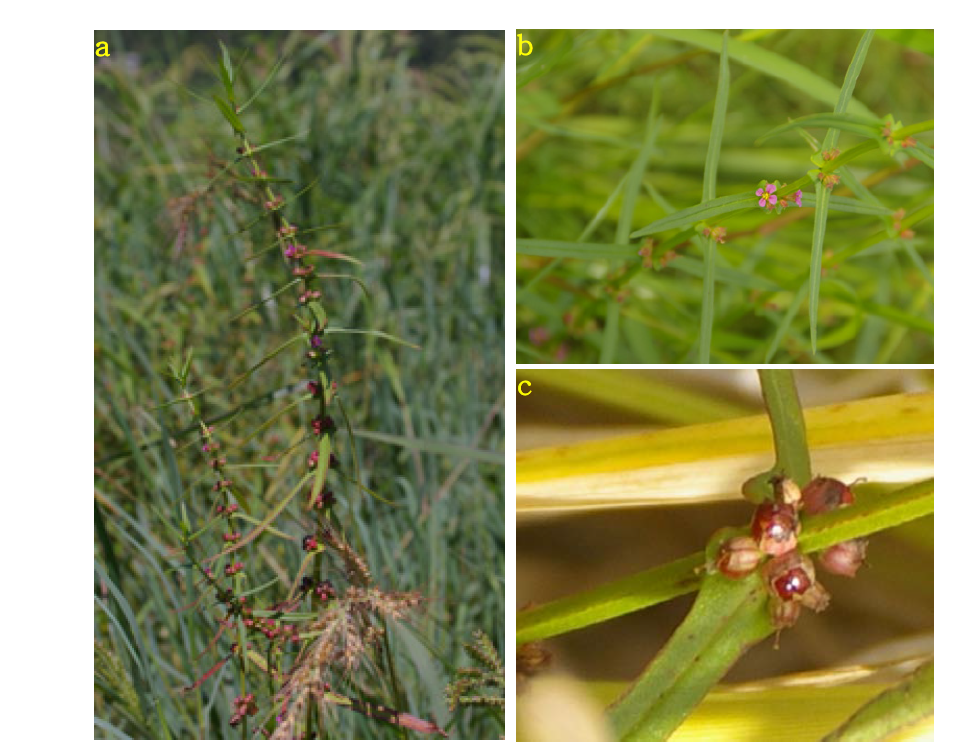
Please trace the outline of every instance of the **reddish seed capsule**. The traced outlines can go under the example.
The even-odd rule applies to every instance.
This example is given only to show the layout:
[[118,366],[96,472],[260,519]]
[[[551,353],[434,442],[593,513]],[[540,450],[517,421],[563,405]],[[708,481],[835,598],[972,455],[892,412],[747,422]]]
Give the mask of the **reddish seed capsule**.
[[763,503],[756,509],[752,523],[752,533],[760,549],[766,554],[774,556],[780,556],[796,548],[799,524],[795,509],[788,505],[780,503]]
[[822,566],[830,573],[853,578],[865,560],[868,543],[867,539],[861,538],[845,541],[837,544],[822,552],[819,559]]
[[812,583],[808,576],[800,566],[786,571],[773,579],[771,583],[772,588],[780,599],[787,601],[795,599],[805,593],[811,587]]
[[315,551],[318,547],[318,543],[315,537],[316,536],[308,535],[303,538],[302,543],[302,549],[308,552]]
[[753,538],[746,536],[738,536],[730,539],[720,547],[716,561],[717,569],[728,577],[737,579],[746,576],[755,570],[765,554],[759,549],[757,542]]
[[817,582],[813,564],[809,558],[794,550],[769,562],[764,569],[764,577],[774,598],[786,602],[797,602],[815,611],[821,611],[827,607],[829,602],[829,593]]
[[846,484],[833,478],[817,477],[810,482],[802,491],[802,507],[807,516],[825,512],[852,505],[855,499],[851,490]]

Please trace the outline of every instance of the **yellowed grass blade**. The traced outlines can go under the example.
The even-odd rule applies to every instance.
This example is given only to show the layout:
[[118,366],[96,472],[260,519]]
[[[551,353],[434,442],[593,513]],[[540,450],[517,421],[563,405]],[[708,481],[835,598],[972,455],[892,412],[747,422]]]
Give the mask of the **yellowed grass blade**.
[[[929,655],[876,666],[847,666],[774,678],[750,683],[720,686],[712,691],[670,738],[670,742],[695,741],[815,741],[840,725],[865,703],[912,673],[915,668],[931,659]],[[592,683],[587,686],[597,700],[604,704],[610,703],[625,689],[625,683]],[[926,740],[933,734],[933,717],[910,729],[904,730],[897,741]]]
[[[655,431],[650,433],[517,453],[517,517],[552,515],[578,511],[737,499],[742,497],[735,485],[770,467],[774,460],[770,425],[765,414],[743,418]],[[933,392],[878,397],[806,410],[806,422],[814,472],[846,480],[861,478],[883,483],[900,483],[933,476]]]

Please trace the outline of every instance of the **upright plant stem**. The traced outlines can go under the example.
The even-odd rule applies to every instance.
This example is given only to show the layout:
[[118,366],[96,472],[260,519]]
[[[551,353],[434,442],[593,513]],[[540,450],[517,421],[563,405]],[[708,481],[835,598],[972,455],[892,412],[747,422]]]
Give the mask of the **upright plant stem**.
[[811,466],[806,434],[805,421],[792,370],[778,369],[761,369],[759,375],[765,405],[771,422],[776,455],[775,472],[783,474],[791,478],[802,486],[811,481]]

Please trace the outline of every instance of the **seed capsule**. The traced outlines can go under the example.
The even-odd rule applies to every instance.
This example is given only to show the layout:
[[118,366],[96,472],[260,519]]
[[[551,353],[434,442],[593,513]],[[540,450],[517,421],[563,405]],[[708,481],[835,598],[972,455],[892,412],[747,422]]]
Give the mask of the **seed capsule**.
[[737,579],[746,576],[755,570],[764,556],[757,543],[753,538],[746,536],[738,536],[730,539],[721,546],[716,561],[717,569],[728,577]]
[[791,551],[796,547],[799,528],[799,523],[795,509],[791,506],[781,503],[763,503],[756,509],[752,523],[752,533],[760,549],[766,554],[774,556],[779,556]]
[[807,574],[801,567],[797,567],[785,571],[774,578],[771,582],[772,588],[779,597],[785,601],[792,600],[805,594],[812,587],[812,582]]
[[829,594],[816,580],[815,569],[811,560],[794,550],[768,562],[764,569],[764,577],[774,598],[784,602],[798,602],[803,606],[818,612],[824,610],[829,604]]
[[825,512],[852,505],[855,499],[851,490],[846,484],[833,478],[817,477],[810,482],[802,491],[802,507],[807,516]]
[[835,574],[853,578],[865,560],[867,548],[869,541],[865,537],[841,542],[823,551],[820,556],[820,564],[829,572]]

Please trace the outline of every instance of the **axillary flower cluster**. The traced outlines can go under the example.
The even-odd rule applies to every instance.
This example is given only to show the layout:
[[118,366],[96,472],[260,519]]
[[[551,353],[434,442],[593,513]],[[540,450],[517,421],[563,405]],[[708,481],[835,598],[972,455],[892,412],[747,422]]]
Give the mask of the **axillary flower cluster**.
[[[721,545],[713,567],[729,578],[740,579],[761,568],[763,580],[770,596],[770,608],[773,625],[778,630],[794,625],[804,607],[820,613],[829,606],[829,592],[818,582],[813,561],[798,550],[798,540],[801,529],[800,514],[813,515],[853,505],[854,497],[851,488],[839,480],[818,476],[802,489],[790,478],[778,477],[772,480],[774,500],[764,502],[757,507],[751,523],[751,536],[734,536]],[[839,543],[822,552],[819,557],[822,567],[830,573],[853,578],[866,557],[867,539],[861,538]]]
[[761,181],[755,195],[759,197],[758,206],[764,208],[769,212],[774,211],[779,215],[783,209],[791,203],[798,207],[802,207],[802,190],[797,190],[790,198],[782,197],[780,198],[777,194],[778,189],[783,185],[777,180],[771,183],[766,180]]

